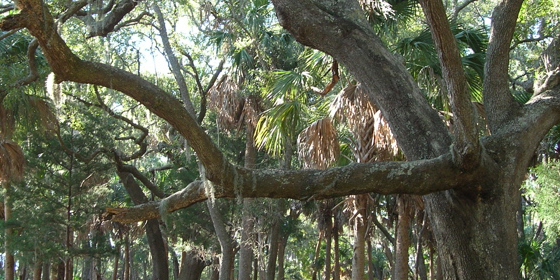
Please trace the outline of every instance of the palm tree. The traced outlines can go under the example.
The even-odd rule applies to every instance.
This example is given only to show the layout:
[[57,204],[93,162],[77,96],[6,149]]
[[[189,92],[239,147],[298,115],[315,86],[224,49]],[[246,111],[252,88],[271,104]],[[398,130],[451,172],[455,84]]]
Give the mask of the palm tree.
[[[380,161],[392,159],[398,157],[398,147],[388,125],[381,114],[369,100],[360,85],[351,85],[342,90],[333,103],[331,114],[334,118],[345,123],[353,137],[351,146],[356,162],[367,162]],[[365,261],[365,245],[367,229],[367,212],[369,200],[369,196],[366,194],[362,195],[353,195],[348,198],[347,203],[352,214],[351,219],[354,235],[354,253],[352,267],[352,279],[357,280],[364,279]]]

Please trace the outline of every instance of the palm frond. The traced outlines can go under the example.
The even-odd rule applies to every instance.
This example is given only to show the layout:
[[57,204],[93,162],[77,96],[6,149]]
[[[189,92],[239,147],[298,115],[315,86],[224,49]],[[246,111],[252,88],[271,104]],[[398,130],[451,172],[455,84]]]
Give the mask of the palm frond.
[[372,104],[360,85],[350,85],[342,91],[336,98],[333,104],[331,115],[333,118],[343,122],[347,125],[353,137],[354,142],[352,148],[357,161],[360,162],[366,162],[388,160],[395,157],[399,152],[397,144],[388,124],[383,117],[380,111]]
[[238,84],[233,81],[230,77],[224,76],[217,84],[212,87],[208,94],[208,106],[217,113],[219,126],[229,130],[236,128],[241,118],[243,106],[243,99],[239,94],[240,90]]
[[295,132],[301,124],[301,117],[304,111],[303,106],[297,101],[280,103],[264,112],[258,122],[255,132],[255,142],[258,147],[262,149],[263,148],[274,156],[282,154],[286,146],[287,145],[291,145],[291,141],[295,140]]
[[299,158],[303,160],[304,168],[325,169],[333,165],[338,159],[340,155],[340,147],[336,130],[329,117],[316,121],[302,131],[298,136],[297,145]]
[[285,100],[298,100],[305,97],[299,95],[299,93],[304,92],[307,87],[308,83],[313,80],[313,79],[309,72],[301,72],[293,70],[289,71],[278,71],[274,72],[273,81],[272,91],[268,94],[267,99],[272,100],[276,100],[280,99]]

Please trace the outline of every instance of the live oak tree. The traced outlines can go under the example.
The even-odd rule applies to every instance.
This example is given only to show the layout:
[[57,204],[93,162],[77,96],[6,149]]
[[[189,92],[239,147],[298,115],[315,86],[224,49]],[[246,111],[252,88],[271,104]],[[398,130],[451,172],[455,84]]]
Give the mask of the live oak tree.
[[[163,211],[172,212],[207,199],[206,190],[210,182],[214,184],[213,197],[259,197],[309,199],[321,199],[372,192],[383,194],[421,194],[433,229],[445,279],[518,279],[516,212],[520,197],[519,189],[537,145],[552,126],[560,122],[560,78],[558,33],[543,55],[545,72],[535,84],[533,97],[523,105],[516,102],[510,92],[508,71],[509,53],[522,0],[502,0],[494,8],[484,70],[483,99],[490,135],[480,138],[476,115],[469,97],[469,90],[460,55],[442,1],[419,0],[433,37],[450,100],[453,123],[452,133],[425,99],[416,83],[399,60],[389,52],[367,22],[358,2],[350,0],[272,0],[281,24],[301,43],[328,53],[348,69],[362,85],[368,97],[382,112],[407,160],[403,162],[362,163],[324,170],[254,170],[232,165],[224,156],[189,111],[176,99],[155,85],[130,72],[97,62],[84,60],[76,56],[57,32],[57,23],[46,5],[41,0],[22,0],[15,2],[18,12],[0,19],[0,29],[6,31],[25,28],[35,37],[58,82],[65,81],[99,85],[119,91],[131,97],[168,122],[189,142],[205,169],[204,180],[195,181],[182,190],[162,200],[124,209],[107,209],[106,218],[125,223],[156,218]],[[136,1],[121,0],[115,7],[114,17],[108,17],[98,32],[112,32],[126,13],[134,9]],[[59,16],[58,22],[62,22],[80,9],[81,2],[75,2]]]

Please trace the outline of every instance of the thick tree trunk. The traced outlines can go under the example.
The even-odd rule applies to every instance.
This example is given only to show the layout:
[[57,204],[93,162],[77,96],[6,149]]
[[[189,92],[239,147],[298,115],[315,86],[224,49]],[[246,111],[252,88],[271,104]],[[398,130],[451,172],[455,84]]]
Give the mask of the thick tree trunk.
[[36,261],[35,265],[34,266],[33,276],[33,280],[41,280],[42,273],[43,267],[43,263],[40,261]]
[[[152,258],[153,270],[152,269],[153,276],[153,280],[165,280],[169,278],[167,251],[159,225],[158,219],[152,219],[147,221],[145,228],[146,228],[146,234]],[[140,187],[134,178],[133,175],[127,172],[117,172],[118,175],[126,189],[132,200],[136,204],[146,203],[148,200]]]
[[190,250],[190,251],[182,253],[180,271],[179,275],[177,280],[200,280],[203,271],[205,267],[212,264],[203,259],[200,253],[195,250]]
[[397,280],[407,280],[409,271],[408,260],[409,257],[408,250],[411,244],[410,239],[409,230],[410,232],[410,205],[409,197],[399,195],[397,198],[397,205],[398,217],[396,237],[395,260],[394,274],[393,278]]

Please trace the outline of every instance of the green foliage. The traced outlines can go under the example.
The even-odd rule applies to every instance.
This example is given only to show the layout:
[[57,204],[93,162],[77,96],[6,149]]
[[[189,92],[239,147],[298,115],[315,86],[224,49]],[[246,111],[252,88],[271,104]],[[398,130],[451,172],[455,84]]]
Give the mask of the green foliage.
[[545,232],[553,239],[560,237],[560,221],[558,218],[558,214],[560,211],[560,163],[555,161],[547,164],[540,165],[533,170],[535,178],[534,180],[528,180],[525,185],[524,189],[527,195],[534,204],[528,209],[537,215],[538,219],[543,221]]

